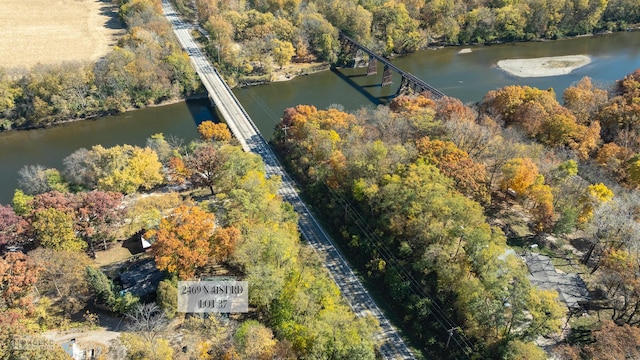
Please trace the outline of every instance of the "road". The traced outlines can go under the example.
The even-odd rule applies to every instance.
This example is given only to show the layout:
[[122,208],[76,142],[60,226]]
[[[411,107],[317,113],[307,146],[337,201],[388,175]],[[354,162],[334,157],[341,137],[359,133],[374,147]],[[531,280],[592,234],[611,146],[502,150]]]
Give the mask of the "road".
[[415,358],[395,329],[384,315],[360,281],[355,275],[327,233],[317,221],[299,196],[294,182],[279,163],[275,155],[231,90],[205,56],[190,33],[195,30],[193,26],[182,21],[167,0],[162,0],[163,11],[172,25],[179,42],[191,58],[192,63],[211,98],[245,151],[250,151],[260,155],[265,163],[267,176],[281,176],[282,184],[279,193],[285,201],[290,202],[299,216],[299,228],[303,236],[311,246],[324,256],[326,268],[356,315],[361,317],[371,313],[378,321],[381,329],[376,335],[376,339],[380,345],[379,351],[384,359],[411,359]]

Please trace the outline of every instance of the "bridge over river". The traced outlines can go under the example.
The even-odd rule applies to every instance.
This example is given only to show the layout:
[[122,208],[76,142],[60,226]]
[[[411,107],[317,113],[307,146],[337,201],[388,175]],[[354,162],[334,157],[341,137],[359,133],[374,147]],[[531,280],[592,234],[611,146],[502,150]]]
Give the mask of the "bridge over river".
[[379,351],[385,359],[414,359],[414,356],[356,276],[334,244],[330,237],[314,217],[299,196],[294,182],[279,163],[275,155],[231,90],[205,56],[200,50],[191,33],[196,28],[182,21],[167,0],[163,0],[162,4],[165,15],[172,25],[179,42],[191,58],[192,63],[211,98],[245,151],[250,151],[260,155],[265,163],[267,175],[272,176],[276,175],[282,177],[282,185],[279,191],[284,200],[290,202],[299,216],[299,228],[303,236],[313,248],[325,257],[325,265],[343,295],[357,316],[373,315],[379,322],[381,329],[376,335],[380,346]]
[[410,73],[401,69],[392,63],[387,59],[381,56],[355,40],[341,32],[340,39],[342,45],[343,51],[349,55],[354,61],[354,66],[356,66],[360,57],[360,53],[366,53],[369,58],[367,66],[367,76],[377,74],[378,61],[384,64],[383,76],[381,86],[386,86],[392,84],[392,70],[400,75],[402,79],[396,94],[401,94],[410,91],[417,93],[429,92],[433,99],[440,99],[446,95],[442,92]]

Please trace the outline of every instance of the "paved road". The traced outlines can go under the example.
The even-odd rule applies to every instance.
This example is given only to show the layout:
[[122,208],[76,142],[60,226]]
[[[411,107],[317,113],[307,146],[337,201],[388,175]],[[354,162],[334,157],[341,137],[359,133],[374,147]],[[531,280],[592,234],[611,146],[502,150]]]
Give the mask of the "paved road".
[[219,111],[245,151],[250,151],[258,154],[263,158],[268,176],[276,175],[282,177],[282,186],[279,192],[283,199],[291,203],[299,216],[299,229],[309,244],[325,256],[325,266],[355,313],[361,317],[371,313],[380,322],[381,330],[376,334],[380,347],[380,352],[385,359],[414,359],[413,355],[394,328],[383,314],[335,246],[332,240],[316,220],[299,196],[294,182],[283,169],[273,152],[259,132],[253,122],[217,71],[200,50],[191,33],[194,27],[181,21],[167,0],[163,0],[163,11],[170,22],[181,45],[189,54],[193,65]]

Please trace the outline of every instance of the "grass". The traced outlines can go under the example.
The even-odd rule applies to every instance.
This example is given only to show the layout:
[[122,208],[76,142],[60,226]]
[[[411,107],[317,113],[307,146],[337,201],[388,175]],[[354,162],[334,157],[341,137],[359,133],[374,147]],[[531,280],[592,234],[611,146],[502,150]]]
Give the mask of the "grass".
[[96,266],[101,267],[119,262],[123,260],[127,259],[132,256],[131,252],[127,248],[120,246],[117,243],[115,246],[105,251],[96,251],[96,258],[94,262]]

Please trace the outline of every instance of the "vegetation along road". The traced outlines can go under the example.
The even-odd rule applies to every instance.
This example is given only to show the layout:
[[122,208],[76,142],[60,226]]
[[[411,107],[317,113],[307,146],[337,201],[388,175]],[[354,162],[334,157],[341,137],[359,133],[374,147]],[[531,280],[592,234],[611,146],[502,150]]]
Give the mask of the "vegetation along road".
[[394,328],[382,313],[360,281],[354,274],[327,234],[318,223],[295,190],[293,180],[286,174],[268,145],[229,88],[201,51],[190,33],[195,29],[179,19],[169,3],[165,0],[163,4],[163,11],[174,27],[174,31],[182,47],[188,52],[193,64],[208,92],[245,151],[249,151],[259,154],[265,162],[267,174],[271,176],[280,176],[282,180],[281,194],[284,199],[292,204],[299,215],[299,227],[302,234],[315,249],[326,256],[325,264],[331,275],[355,313],[359,316],[373,315],[378,321],[381,329],[377,335],[381,345],[380,350],[385,359],[413,359],[413,355]]

